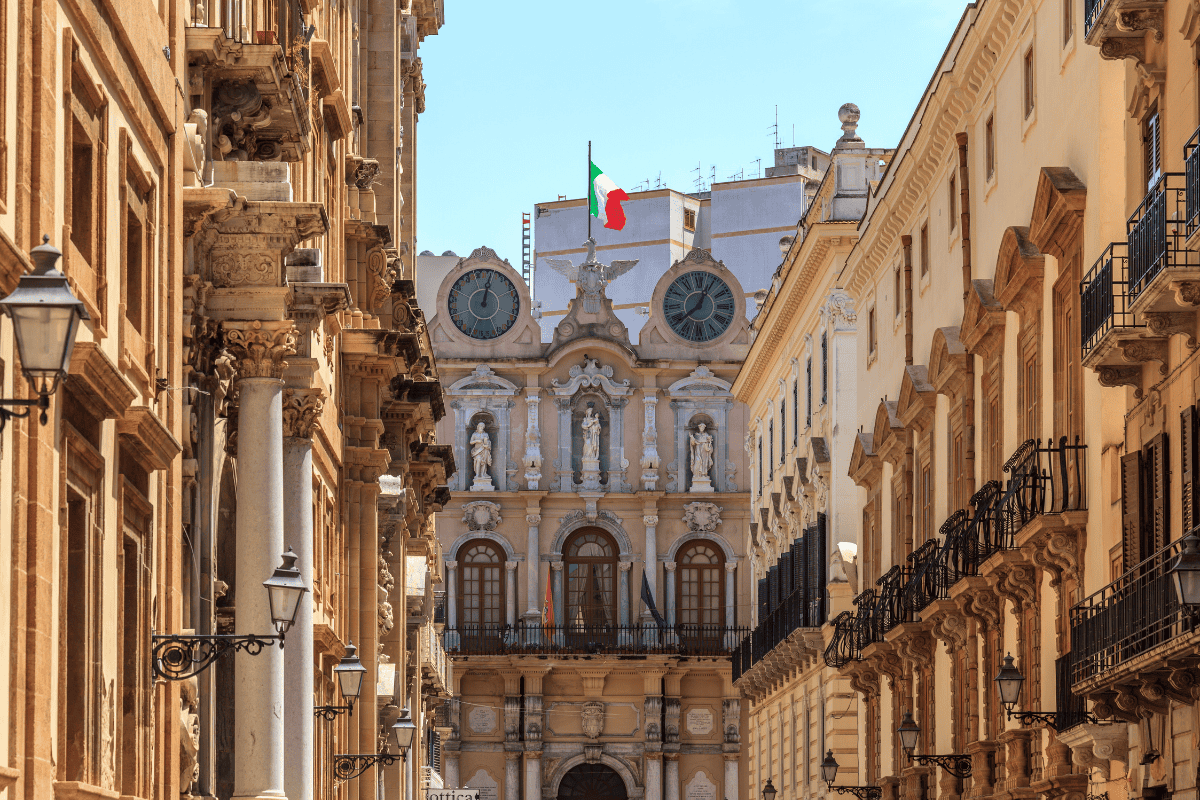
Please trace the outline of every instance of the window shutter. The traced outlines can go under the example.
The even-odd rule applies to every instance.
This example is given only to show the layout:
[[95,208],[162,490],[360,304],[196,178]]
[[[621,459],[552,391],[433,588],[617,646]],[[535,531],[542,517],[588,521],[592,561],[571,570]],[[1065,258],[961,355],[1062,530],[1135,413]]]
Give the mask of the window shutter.
[[1149,497],[1143,501],[1149,504],[1151,526],[1144,544],[1142,558],[1146,558],[1165,546],[1169,539],[1169,468],[1167,444],[1167,434],[1164,432],[1153,438],[1149,444],[1150,454],[1149,473],[1146,485],[1149,490]]
[[758,617],[758,623],[761,624],[766,618],[768,614],[768,594],[767,579],[764,578],[757,581]]
[[794,563],[796,571],[797,588],[801,593],[802,613],[806,627],[808,627],[807,608],[807,593],[809,584],[807,543],[809,531],[805,530],[794,546]]
[[1148,189],[1153,186],[1160,174],[1161,154],[1161,134],[1160,117],[1157,111],[1147,117],[1145,132],[1146,173]]
[[814,543],[815,581],[816,591],[814,609],[815,616],[813,621],[814,627],[824,624],[826,615],[826,608],[827,566],[828,562],[827,553],[827,516],[823,513],[819,513],[814,539]]
[[1197,524],[1197,511],[1195,479],[1197,464],[1197,406],[1191,406],[1181,412],[1181,451],[1182,533],[1186,536]]
[[1121,460],[1122,504],[1122,545],[1124,561],[1123,566],[1126,573],[1142,560],[1141,550],[1142,504],[1141,492],[1142,452],[1137,451],[1126,454]]
[[768,614],[778,607],[779,568],[777,563],[768,570]]

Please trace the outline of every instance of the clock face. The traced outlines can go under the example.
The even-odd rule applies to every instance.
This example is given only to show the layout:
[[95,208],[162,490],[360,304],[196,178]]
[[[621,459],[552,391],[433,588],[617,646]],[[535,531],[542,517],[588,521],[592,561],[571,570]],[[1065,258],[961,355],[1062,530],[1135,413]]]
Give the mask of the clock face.
[[664,315],[672,330],[681,337],[692,342],[708,342],[720,336],[730,327],[736,312],[735,296],[729,286],[719,276],[703,271],[693,271],[678,276],[667,289],[663,301]]
[[456,326],[470,337],[482,340],[495,339],[509,330],[515,322],[519,308],[519,296],[512,282],[498,271],[487,269],[474,269],[457,278],[450,291],[448,301],[450,316]]

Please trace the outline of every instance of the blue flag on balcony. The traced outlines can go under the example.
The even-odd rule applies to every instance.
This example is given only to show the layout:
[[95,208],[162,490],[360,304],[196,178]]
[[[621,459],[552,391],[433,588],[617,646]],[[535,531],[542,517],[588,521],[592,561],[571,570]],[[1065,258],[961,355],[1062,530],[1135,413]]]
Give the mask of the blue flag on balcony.
[[645,571],[643,571],[641,593],[641,599],[653,617],[657,625],[660,629],[666,627],[666,622],[660,614],[656,607],[652,593]]

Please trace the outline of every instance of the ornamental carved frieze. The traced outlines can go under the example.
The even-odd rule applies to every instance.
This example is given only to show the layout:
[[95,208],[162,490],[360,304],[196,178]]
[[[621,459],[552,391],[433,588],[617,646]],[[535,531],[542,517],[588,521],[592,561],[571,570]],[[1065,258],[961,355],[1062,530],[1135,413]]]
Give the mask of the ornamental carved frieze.
[[474,501],[462,505],[462,522],[467,525],[470,531],[493,531],[502,520],[499,504],[488,501]]
[[291,438],[310,438],[318,422],[324,406],[324,400],[320,390],[301,390],[285,389],[283,397],[282,415],[283,419],[283,436]]
[[1183,281],[1181,282],[1172,282],[1171,287],[1174,293],[1177,304],[1183,306],[1200,306],[1200,283],[1194,282]]
[[1164,37],[1164,12],[1162,8],[1146,8],[1119,12],[1116,18],[1116,26],[1118,30],[1125,32],[1134,32],[1153,31],[1154,41],[1161,43]]
[[683,521],[690,531],[696,532],[711,533],[715,532],[721,523],[721,507],[715,504],[706,502],[695,502],[687,504],[684,508],[684,514]]
[[600,736],[604,729],[605,704],[600,701],[589,701],[584,704],[581,713],[581,724],[583,732],[589,739],[595,740]]
[[280,269],[278,254],[270,252],[234,252],[214,250],[210,262],[213,287],[228,288],[246,286],[274,286],[278,284]]
[[1118,341],[1117,346],[1122,352],[1126,360],[1135,363],[1144,363],[1157,360],[1160,364],[1160,372],[1165,375],[1167,370],[1168,348],[1166,338],[1125,339]]
[[297,332],[290,321],[276,322],[245,321],[225,323],[225,336],[226,346],[235,360],[239,378],[281,378],[287,367],[286,358],[296,353]]

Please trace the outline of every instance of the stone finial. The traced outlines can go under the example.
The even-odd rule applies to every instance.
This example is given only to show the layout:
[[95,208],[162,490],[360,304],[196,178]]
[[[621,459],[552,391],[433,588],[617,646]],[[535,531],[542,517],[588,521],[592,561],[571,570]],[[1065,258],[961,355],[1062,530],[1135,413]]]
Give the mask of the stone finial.
[[835,149],[844,145],[861,143],[862,139],[858,136],[856,131],[860,117],[860,110],[858,106],[852,103],[846,103],[839,108],[838,115],[843,134],[836,144]]

